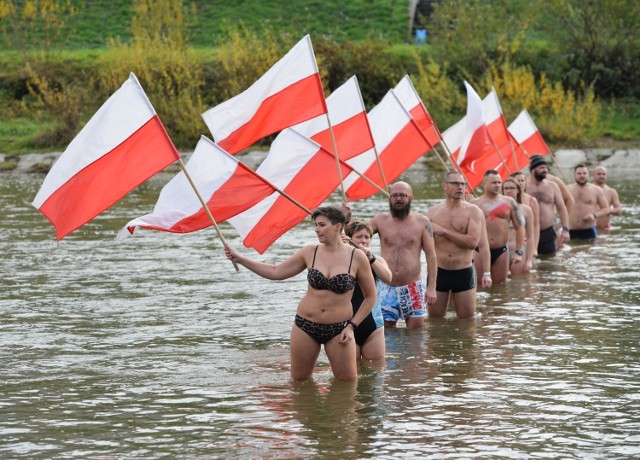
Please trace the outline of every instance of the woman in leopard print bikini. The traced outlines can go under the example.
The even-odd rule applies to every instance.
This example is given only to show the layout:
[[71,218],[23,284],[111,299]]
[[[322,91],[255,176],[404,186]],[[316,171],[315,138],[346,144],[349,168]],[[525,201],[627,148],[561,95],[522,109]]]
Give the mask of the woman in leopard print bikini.
[[[266,279],[277,280],[289,279],[307,269],[308,289],[298,305],[291,337],[290,349],[292,378],[298,380],[308,378],[312,375],[322,344],[329,359],[334,376],[341,380],[354,380],[357,376],[356,346],[353,332],[372,310],[376,300],[376,289],[369,262],[364,252],[355,250],[342,241],[341,235],[346,219],[342,210],[334,206],[318,207],[312,214],[319,245],[306,245],[280,264],[266,264],[242,255],[233,247],[226,245],[225,250],[227,257]],[[352,316],[351,299],[356,280],[362,290],[364,299],[358,312]]]

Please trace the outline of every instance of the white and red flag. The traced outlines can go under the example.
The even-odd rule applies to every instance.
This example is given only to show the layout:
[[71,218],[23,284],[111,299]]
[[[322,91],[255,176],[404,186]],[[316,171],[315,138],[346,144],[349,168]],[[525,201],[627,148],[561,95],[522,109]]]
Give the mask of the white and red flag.
[[245,91],[207,111],[201,115],[218,145],[231,154],[235,154],[263,138],[273,133],[302,122],[327,112],[323,89],[310,38],[308,34],[301,40],[279,61],[273,66],[259,79]]
[[527,158],[535,154],[546,155],[551,153],[542,136],[526,109],[524,109],[509,126],[508,129],[512,136],[520,145],[524,154]]
[[[340,160],[347,160],[372,148],[374,144],[365,107],[361,95],[356,75],[352,77],[334,91],[326,100],[328,111]],[[333,152],[333,144],[327,118],[326,116],[322,115],[313,119],[291,127],[293,129],[319,144],[327,151]]]
[[482,156],[466,163],[463,167],[468,171],[471,178],[470,182],[474,183],[481,180],[487,170],[496,170],[504,180],[514,170],[515,166],[514,149],[517,145],[510,136],[505,119],[495,89],[493,89],[482,101],[483,116],[491,144]]
[[[281,132],[273,143],[269,153],[256,172],[268,180],[306,209],[303,209],[279,193],[275,193],[246,211],[232,218],[228,222],[234,226],[243,239],[243,244],[262,253],[284,233],[302,221],[308,214],[307,210],[313,210],[323,202],[339,185],[339,178],[334,155],[293,129],[286,129]],[[341,173],[345,177],[351,170],[345,163],[341,163]]]
[[50,170],[32,204],[41,211],[55,226],[57,241],[75,230],[118,201],[135,187],[180,158],[164,127],[133,72],[129,78],[103,105],[76,136]]
[[486,151],[492,148],[483,116],[482,102],[480,98],[473,88],[466,81],[464,82],[467,93],[467,111],[465,117],[448,129],[442,135],[443,139],[457,163],[461,166],[474,160],[481,157]]
[[[188,162],[186,168],[195,186],[205,201],[216,222],[222,222],[248,209],[274,192],[276,188],[249,168],[208,139],[202,136]],[[132,235],[137,228],[142,228],[177,233],[187,233],[203,229],[213,225],[184,172],[179,172],[162,190],[152,213],[133,219],[120,231],[116,239],[120,240]]]
[[441,135],[434,121],[427,110],[417,92],[409,76],[405,75],[393,89],[395,94],[426,137],[430,145],[434,148],[440,141]]
[[[402,105],[393,90],[389,90],[379,104],[369,112],[369,121],[385,180],[391,182],[398,177],[421,156],[428,151],[431,147],[407,111]],[[374,151],[372,149],[346,162],[355,170],[359,171],[382,189],[384,184]],[[349,201],[355,201],[371,196],[380,190],[356,174],[352,173],[345,179],[344,184]]]
[[473,88],[465,81],[465,85],[467,93],[467,113],[462,119],[442,133],[442,138],[448,149],[470,186],[474,188],[482,182],[482,173],[472,168],[473,161],[481,158],[487,153],[495,150],[492,144],[484,119],[482,101]]

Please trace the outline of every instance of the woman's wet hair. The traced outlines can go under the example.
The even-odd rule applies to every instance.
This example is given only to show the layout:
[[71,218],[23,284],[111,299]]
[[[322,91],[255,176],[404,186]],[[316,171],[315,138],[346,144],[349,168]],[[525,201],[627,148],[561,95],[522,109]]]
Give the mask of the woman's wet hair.
[[346,222],[346,217],[344,213],[340,207],[334,206],[323,206],[315,209],[311,215],[311,219],[315,221],[318,216],[322,216],[326,218],[334,225],[340,223],[344,226]]
[[354,234],[359,232],[364,229],[368,232],[369,236],[372,236],[373,234],[372,230],[368,223],[362,220],[353,220],[349,222],[345,228],[345,234],[351,238]]

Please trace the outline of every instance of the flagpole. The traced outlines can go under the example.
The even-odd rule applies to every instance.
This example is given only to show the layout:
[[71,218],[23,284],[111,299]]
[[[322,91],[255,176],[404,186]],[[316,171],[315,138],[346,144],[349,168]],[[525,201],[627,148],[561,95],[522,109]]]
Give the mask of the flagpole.
[[509,135],[509,143],[512,154],[514,160],[515,168],[516,166],[516,171],[519,171],[520,169],[518,162],[517,157],[513,144],[511,137]]
[[390,196],[388,191],[382,188],[366,176],[358,171],[350,167],[354,173],[374,187],[379,191],[386,195],[388,197]]
[[[220,239],[224,246],[228,245],[227,244],[225,239],[221,232],[217,223],[206,203],[196,186],[186,167],[181,158],[178,158],[179,164],[182,171],[185,175],[197,196],[201,203],[205,211],[209,217]],[[232,263],[237,272],[239,272],[239,267],[236,262],[232,260]]]
[[500,151],[492,137],[490,133],[487,133],[495,150],[499,157],[505,169],[510,176],[511,173]]
[[382,166],[377,149],[377,148],[374,143],[373,149],[376,159],[377,164],[379,169],[385,190],[388,188],[388,184],[386,180]]
[[331,122],[329,116],[328,111],[325,113],[331,137],[334,155],[336,161],[336,165],[338,174],[344,203],[347,200],[343,181],[342,172],[340,166],[340,161],[338,153],[334,134]]

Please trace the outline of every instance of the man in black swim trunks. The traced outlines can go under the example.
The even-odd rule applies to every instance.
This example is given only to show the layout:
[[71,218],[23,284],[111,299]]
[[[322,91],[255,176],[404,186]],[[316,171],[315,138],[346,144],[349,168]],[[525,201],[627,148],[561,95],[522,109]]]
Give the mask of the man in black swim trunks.
[[539,220],[540,236],[538,244],[538,254],[542,255],[555,253],[557,249],[556,240],[556,233],[553,226],[554,222],[554,218],[557,210],[562,226],[562,230],[558,241],[564,243],[570,239],[569,230],[569,218],[567,208],[563,199],[560,189],[557,184],[547,179],[548,169],[548,164],[542,155],[533,155],[530,159],[530,175],[527,182],[527,192],[537,199],[539,206]]
[[[458,317],[469,317],[474,315],[476,310],[476,274],[473,264],[475,250],[483,236],[484,220],[482,212],[479,207],[464,200],[465,182],[461,174],[457,172],[450,172],[445,175],[443,186],[446,196],[445,202],[432,206],[427,213],[432,223],[438,267],[436,285],[436,302],[428,306],[429,317],[445,317],[449,301],[452,301]],[[483,272],[481,282],[483,287],[491,287],[491,274]]]
[[574,167],[574,173],[575,183],[568,186],[568,189],[574,199],[574,204],[569,214],[569,220],[571,228],[570,233],[571,239],[593,240],[597,237],[596,224],[598,218],[609,215],[609,206],[602,188],[589,183],[589,172],[587,166],[581,163]]
[[[478,198],[470,201],[482,209],[485,217],[487,233],[491,255],[491,276],[494,285],[506,281],[509,269],[509,253],[507,247],[509,236],[510,224],[516,231],[516,248],[523,248],[524,232],[522,227],[519,207],[514,199],[501,194],[502,178],[496,170],[489,170],[484,174],[483,181],[484,193]],[[517,249],[512,259],[513,263],[519,263],[523,256],[522,249]],[[476,267],[478,271],[483,265],[482,254],[478,253],[476,260]]]

